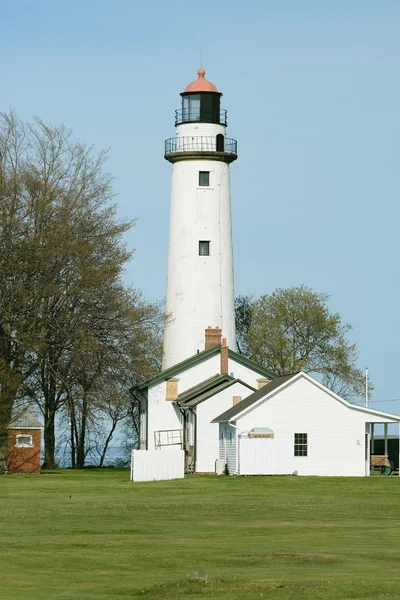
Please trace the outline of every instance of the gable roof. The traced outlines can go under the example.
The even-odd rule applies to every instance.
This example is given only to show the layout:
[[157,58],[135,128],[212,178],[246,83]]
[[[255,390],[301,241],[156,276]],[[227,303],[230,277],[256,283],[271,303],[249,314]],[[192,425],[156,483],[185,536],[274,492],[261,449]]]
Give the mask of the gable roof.
[[300,372],[296,374],[280,377],[269,383],[253,394],[249,396],[214,419],[212,422],[228,421],[241,414],[249,407],[263,399],[265,399],[277,389],[284,386],[289,382],[300,378],[304,378],[324,391],[338,401],[349,408],[357,411],[393,420],[395,422],[400,422],[400,415],[391,414],[361,406],[356,405],[343,399],[334,392],[321,383],[316,380],[305,372]]
[[[195,365],[200,363],[215,355],[220,354],[221,349],[221,345],[217,345],[200,352],[161,372],[155,376],[138,385],[138,389],[140,390],[174,377],[179,373],[188,369]],[[275,379],[276,375],[267,369],[247,358],[230,349],[228,349],[229,358],[251,369],[262,376],[271,379]]]
[[25,410],[14,415],[7,429],[43,429],[43,424],[29,411]]
[[216,385],[216,382],[221,379],[224,381],[227,377],[229,380],[234,379],[228,375],[221,375],[218,373],[214,375],[184,391],[179,394],[177,400],[184,402],[197,394],[207,388]]
[[262,398],[278,388],[296,375],[295,373],[291,375],[283,376],[275,379],[250,395],[237,404],[233,406],[213,420],[212,422],[216,422],[230,420],[247,408]]
[[221,376],[217,375],[203,382],[178,396],[177,403],[182,408],[191,408],[212,397],[236,383],[240,383],[245,386],[250,390],[254,391],[253,387],[242,381],[234,378],[228,375],[223,375]]

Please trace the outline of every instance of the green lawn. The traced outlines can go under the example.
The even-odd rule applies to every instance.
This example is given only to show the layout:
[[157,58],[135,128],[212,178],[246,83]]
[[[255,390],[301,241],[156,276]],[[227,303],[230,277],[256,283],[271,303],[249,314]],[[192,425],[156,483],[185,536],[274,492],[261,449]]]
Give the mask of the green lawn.
[[134,484],[129,481],[129,472],[113,470],[65,471],[34,476],[4,476],[0,478],[0,599],[7,599],[174,598],[231,599],[355,599],[400,598],[400,481],[399,477],[340,478],[188,476],[185,480]]

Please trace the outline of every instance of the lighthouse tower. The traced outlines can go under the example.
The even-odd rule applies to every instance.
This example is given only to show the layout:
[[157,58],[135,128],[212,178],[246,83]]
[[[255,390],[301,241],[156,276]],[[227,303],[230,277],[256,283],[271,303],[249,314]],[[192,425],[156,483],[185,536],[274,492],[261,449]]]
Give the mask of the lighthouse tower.
[[201,67],[198,72],[198,79],[190,83],[181,95],[182,104],[175,117],[176,136],[165,141],[165,157],[172,165],[172,179],[166,306],[169,319],[165,327],[163,369],[168,368],[204,349],[205,329],[211,326],[220,328],[230,348],[236,349],[235,332],[234,289],[229,166],[237,157],[237,141],[226,137],[227,111],[220,108],[221,94],[213,83],[205,79],[205,71]]

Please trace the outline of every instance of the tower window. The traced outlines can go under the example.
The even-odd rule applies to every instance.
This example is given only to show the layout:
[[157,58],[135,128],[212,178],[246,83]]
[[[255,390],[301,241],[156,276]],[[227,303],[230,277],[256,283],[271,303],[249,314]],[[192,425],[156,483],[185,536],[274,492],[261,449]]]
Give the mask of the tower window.
[[199,256],[209,256],[210,254],[210,242],[208,241],[199,241]]
[[200,171],[199,174],[199,186],[209,186],[209,178],[210,172],[206,171]]

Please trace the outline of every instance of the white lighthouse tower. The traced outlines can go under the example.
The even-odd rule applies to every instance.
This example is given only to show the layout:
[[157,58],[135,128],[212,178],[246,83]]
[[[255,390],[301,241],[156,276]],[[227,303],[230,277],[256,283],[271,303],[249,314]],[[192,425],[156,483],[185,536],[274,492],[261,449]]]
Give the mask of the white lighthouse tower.
[[165,158],[173,164],[171,200],[166,309],[170,317],[164,331],[164,348],[163,369],[168,368],[204,349],[205,328],[210,327],[219,327],[230,348],[236,349],[235,332],[234,289],[229,164],[237,158],[237,141],[226,137],[227,111],[220,108],[221,94],[211,82],[205,79],[205,71],[201,67],[198,72],[198,79],[189,84],[182,94],[182,108],[176,111],[176,137],[165,141]]

